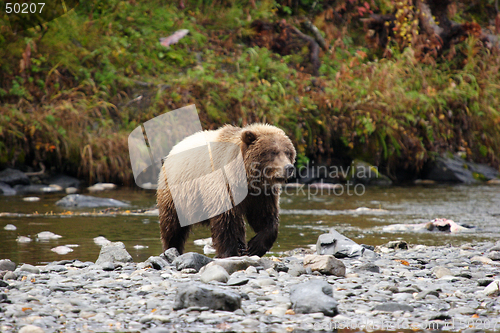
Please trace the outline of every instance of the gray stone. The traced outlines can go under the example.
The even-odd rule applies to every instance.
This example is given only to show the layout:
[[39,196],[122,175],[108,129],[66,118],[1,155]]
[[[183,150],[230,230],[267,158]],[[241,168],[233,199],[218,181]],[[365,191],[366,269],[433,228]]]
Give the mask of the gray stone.
[[483,290],[483,294],[489,296],[498,296],[500,293],[500,281],[496,280],[492,282]]
[[288,274],[294,277],[297,277],[301,275],[306,274],[306,269],[301,265],[296,263],[289,265],[289,269]]
[[0,194],[2,194],[6,196],[10,196],[15,195],[17,194],[15,190],[10,186],[7,184],[3,182],[0,182]]
[[34,274],[38,274],[40,273],[40,269],[39,268],[29,264],[24,264],[19,268],[19,272],[20,271],[26,272]]
[[72,194],[66,196],[60,200],[56,202],[56,205],[64,207],[92,208],[101,207],[128,207],[129,204],[114,199],[108,198],[102,198],[89,196],[85,195],[76,194]]
[[408,245],[406,241],[403,241],[400,240],[396,241],[392,241],[388,242],[385,246],[388,248],[393,249],[402,249],[406,250],[408,249]]
[[221,266],[217,265],[214,265],[209,267],[205,266],[200,272],[200,280],[205,283],[207,283],[211,281],[216,281],[220,282],[225,283],[229,280],[229,275],[225,269]]
[[16,268],[16,264],[10,260],[8,259],[4,259],[0,260],[0,271],[14,271]]
[[122,242],[115,242],[110,244],[102,246],[100,252],[99,256],[95,263],[98,265],[101,265],[107,262],[115,263],[118,262],[124,263],[129,262],[133,262],[133,259],[130,254],[126,251],[125,246]]
[[6,226],[5,224],[4,230],[9,231],[13,231],[17,230],[17,227],[15,225],[11,224],[7,224]]
[[370,250],[360,245],[339,233],[333,228],[329,229],[329,233],[320,235],[316,244],[316,251],[318,255],[333,255],[337,258],[343,258],[347,257],[352,258],[361,257],[376,258],[377,254]]
[[223,289],[215,286],[195,284],[191,284],[187,285],[181,286],[178,287],[174,305],[175,310],[192,307],[207,307],[214,310],[231,311],[235,311],[241,307],[241,296],[233,291]]
[[481,278],[483,279],[478,279],[477,282],[479,286],[484,287],[486,287],[487,286],[495,280],[488,278]]
[[462,314],[463,315],[474,315],[476,312],[476,310],[470,307],[464,306],[463,307],[459,307],[452,309],[451,308],[448,312],[448,314],[453,316],[454,315]]
[[197,272],[204,266],[213,261],[214,260],[210,258],[195,252],[190,252],[182,255],[176,258],[173,263],[178,271],[183,270],[189,268],[193,269]]
[[488,256],[486,257],[495,261],[500,261],[500,251],[493,251],[489,252],[486,256]]
[[161,254],[160,257],[164,258],[168,263],[173,263],[173,262],[176,258],[180,256],[180,255],[177,249],[175,248],[169,248],[168,250],[164,251],[165,252]]
[[453,276],[453,274],[451,270],[445,267],[439,266],[432,268],[432,270],[433,274],[438,278],[442,278],[445,276]]
[[68,187],[65,189],[65,193],[68,194],[76,194],[78,192],[78,188],[74,187]]
[[114,262],[103,262],[99,264],[105,272],[106,271],[114,271],[116,267]]
[[18,276],[15,272],[10,272],[10,271],[6,273],[3,277],[3,278],[5,281],[10,280],[15,280],[19,277]]
[[275,262],[274,265],[274,270],[277,272],[288,272],[289,268],[282,262]]
[[226,284],[229,286],[239,286],[244,285],[248,283],[249,279],[244,277],[231,277],[227,282]]
[[33,325],[25,325],[27,326],[23,326],[19,331],[19,333],[43,333],[45,332],[41,327]]
[[47,272],[64,272],[69,270],[63,265],[55,264],[48,264],[43,270]]
[[169,262],[161,257],[162,256],[150,256],[145,262],[145,264],[149,265],[153,268],[157,270],[162,270],[169,266]]
[[235,271],[244,270],[251,266],[256,267],[263,267],[265,270],[274,266],[274,264],[271,260],[254,256],[249,257],[247,256],[243,256],[241,257],[232,257],[220,259],[216,259],[208,265],[217,265],[221,266],[230,274],[234,273]]
[[4,183],[10,186],[21,185],[29,185],[30,181],[28,177],[22,172],[18,170],[8,168],[0,172],[0,182]]
[[156,327],[151,329],[150,329],[145,332],[147,333],[171,333],[171,330],[163,327]]
[[293,310],[297,313],[315,313],[320,312],[328,316],[335,316],[338,312],[337,307],[337,303],[333,297],[333,291],[332,287],[328,282],[321,280],[312,280],[298,284],[291,288],[290,295]]
[[380,273],[380,267],[372,263],[366,263],[355,268],[355,271],[358,272],[367,271],[369,272]]
[[398,302],[388,302],[381,304],[377,305],[372,309],[376,311],[391,312],[400,311],[409,312],[413,312],[413,307],[409,305],[397,303]]
[[76,288],[72,285],[54,284],[50,284],[52,285],[48,285],[49,289],[52,291],[59,291],[63,292],[74,291],[75,289]]
[[271,285],[276,285],[276,283],[273,279],[269,278],[259,278],[255,280],[254,280],[257,285],[261,287],[263,287]]
[[329,275],[333,275],[342,277],[345,276],[345,272],[346,268],[342,261],[338,260],[332,255],[306,255],[304,258],[304,267],[306,270],[309,268],[314,272],[316,271],[322,274]]
[[56,175],[49,178],[45,183],[48,184],[54,184],[60,186],[65,189],[71,187],[75,188],[79,188],[80,186],[80,181],[77,179],[73,177],[60,174],[62,175]]

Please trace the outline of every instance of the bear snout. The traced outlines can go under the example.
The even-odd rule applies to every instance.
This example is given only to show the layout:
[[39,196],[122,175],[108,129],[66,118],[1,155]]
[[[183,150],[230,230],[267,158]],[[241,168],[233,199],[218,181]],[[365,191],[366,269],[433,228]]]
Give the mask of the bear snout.
[[294,172],[295,170],[293,165],[292,164],[288,164],[284,166],[285,174],[286,179],[287,179],[291,178],[294,174]]

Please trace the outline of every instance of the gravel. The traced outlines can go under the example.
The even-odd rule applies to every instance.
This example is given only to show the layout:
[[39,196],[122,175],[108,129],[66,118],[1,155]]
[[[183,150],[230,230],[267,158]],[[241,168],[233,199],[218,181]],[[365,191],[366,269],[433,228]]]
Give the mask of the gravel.
[[[32,265],[17,263],[15,269],[9,261],[0,262],[5,269],[0,289],[0,332],[53,332],[66,331],[89,332],[214,332],[226,331],[251,332],[329,331],[343,327],[359,330],[390,330],[439,328],[454,331],[468,330],[472,320],[476,329],[494,331],[500,328],[500,303],[499,299],[500,263],[479,255],[494,247],[494,243],[482,243],[465,247],[409,245],[407,249],[380,247],[375,248],[377,257],[339,258],[345,267],[345,276],[329,275],[303,267],[307,251],[292,251],[288,256],[259,258],[253,257],[207,260],[197,256],[177,257],[172,251],[139,263],[129,262],[127,255],[111,256],[100,264],[75,260],[54,262],[43,265]],[[199,261],[210,263],[197,272]],[[192,259],[195,264],[182,265]]]

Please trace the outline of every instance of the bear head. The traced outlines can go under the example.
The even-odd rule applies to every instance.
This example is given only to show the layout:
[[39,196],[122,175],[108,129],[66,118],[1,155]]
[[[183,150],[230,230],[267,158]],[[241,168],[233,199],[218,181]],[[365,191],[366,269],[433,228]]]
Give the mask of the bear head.
[[262,187],[268,185],[274,185],[281,184],[294,175],[294,164],[296,155],[296,151],[291,141],[283,130],[271,125],[263,124],[254,124],[243,128],[241,133],[242,149],[242,154],[250,186]]

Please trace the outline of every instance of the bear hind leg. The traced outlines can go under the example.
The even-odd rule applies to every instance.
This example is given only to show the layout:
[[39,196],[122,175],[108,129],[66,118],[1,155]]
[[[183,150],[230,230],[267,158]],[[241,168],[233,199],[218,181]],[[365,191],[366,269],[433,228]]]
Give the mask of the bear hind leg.
[[164,251],[168,249],[173,247],[177,249],[180,254],[182,254],[184,250],[184,246],[189,234],[191,227],[190,225],[183,227],[181,227],[176,215],[174,219],[172,216],[165,218],[169,220],[164,223],[160,223],[161,231],[161,238],[163,246]]

